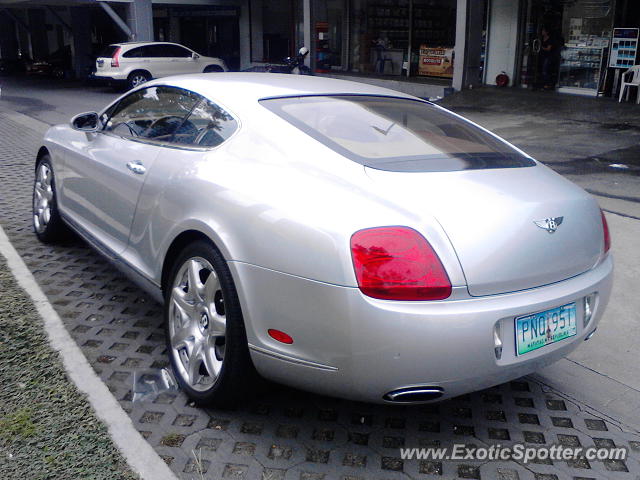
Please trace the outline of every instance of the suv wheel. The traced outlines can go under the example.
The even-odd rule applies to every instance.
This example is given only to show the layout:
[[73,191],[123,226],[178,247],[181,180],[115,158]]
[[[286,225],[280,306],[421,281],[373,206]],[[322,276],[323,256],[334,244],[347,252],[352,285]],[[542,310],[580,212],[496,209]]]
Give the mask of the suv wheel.
[[147,72],[143,71],[135,71],[130,73],[127,79],[127,85],[129,89],[134,88],[145,83],[151,79],[151,75]]

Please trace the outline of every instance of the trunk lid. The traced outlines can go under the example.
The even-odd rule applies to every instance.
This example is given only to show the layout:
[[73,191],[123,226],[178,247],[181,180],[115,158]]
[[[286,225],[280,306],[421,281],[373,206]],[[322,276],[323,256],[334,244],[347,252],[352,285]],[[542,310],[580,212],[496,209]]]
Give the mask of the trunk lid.
[[[422,216],[426,220],[432,216],[441,224],[456,252],[466,278],[470,295],[481,296],[518,291],[558,282],[580,274],[592,268],[599,260],[603,247],[603,234],[599,207],[595,199],[580,188],[544,166],[538,165],[534,167],[520,168],[413,173],[381,171],[366,167],[367,174],[392,200]],[[556,219],[555,224],[547,219]]]

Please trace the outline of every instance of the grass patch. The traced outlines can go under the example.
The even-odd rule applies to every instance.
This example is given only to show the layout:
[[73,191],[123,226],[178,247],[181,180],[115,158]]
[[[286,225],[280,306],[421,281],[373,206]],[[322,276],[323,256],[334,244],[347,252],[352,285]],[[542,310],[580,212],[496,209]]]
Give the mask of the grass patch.
[[86,399],[67,377],[58,354],[49,347],[42,321],[30,300],[17,284],[0,255],[0,359],[0,478],[37,480],[54,479],[131,480],[138,478],[129,468],[111,441],[105,426],[98,420]]

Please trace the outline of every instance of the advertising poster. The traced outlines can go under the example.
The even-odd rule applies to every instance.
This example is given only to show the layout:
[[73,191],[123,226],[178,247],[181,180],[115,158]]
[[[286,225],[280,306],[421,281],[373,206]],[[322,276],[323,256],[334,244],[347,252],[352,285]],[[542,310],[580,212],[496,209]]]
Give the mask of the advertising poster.
[[454,66],[454,48],[448,47],[429,47],[425,45],[421,45],[419,59],[419,75],[447,78],[453,78]]

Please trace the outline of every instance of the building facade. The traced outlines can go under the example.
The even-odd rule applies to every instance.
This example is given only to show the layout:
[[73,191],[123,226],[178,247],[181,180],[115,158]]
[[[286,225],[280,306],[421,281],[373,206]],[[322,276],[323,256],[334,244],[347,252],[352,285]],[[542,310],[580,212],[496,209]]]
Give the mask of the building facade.
[[[391,87],[424,97],[440,96],[452,88],[459,90],[482,84],[495,85],[497,76],[505,73],[511,86],[529,87],[543,85],[544,67],[543,30],[548,31],[558,48],[551,81],[562,90],[571,93],[594,94],[616,80],[616,69],[607,68],[615,28],[637,28],[640,21],[639,2],[635,0],[185,0],[129,0],[107,1],[85,0],[0,0],[0,57],[5,58],[19,57],[42,58],[62,48],[71,48],[75,75],[83,75],[91,66],[100,47],[117,41],[140,40],[171,41],[181,43],[205,55],[222,57],[232,70],[242,70],[268,63],[277,63],[304,45],[310,48],[309,65],[316,74],[344,77]],[[621,66],[629,66],[637,61],[629,56]]]

